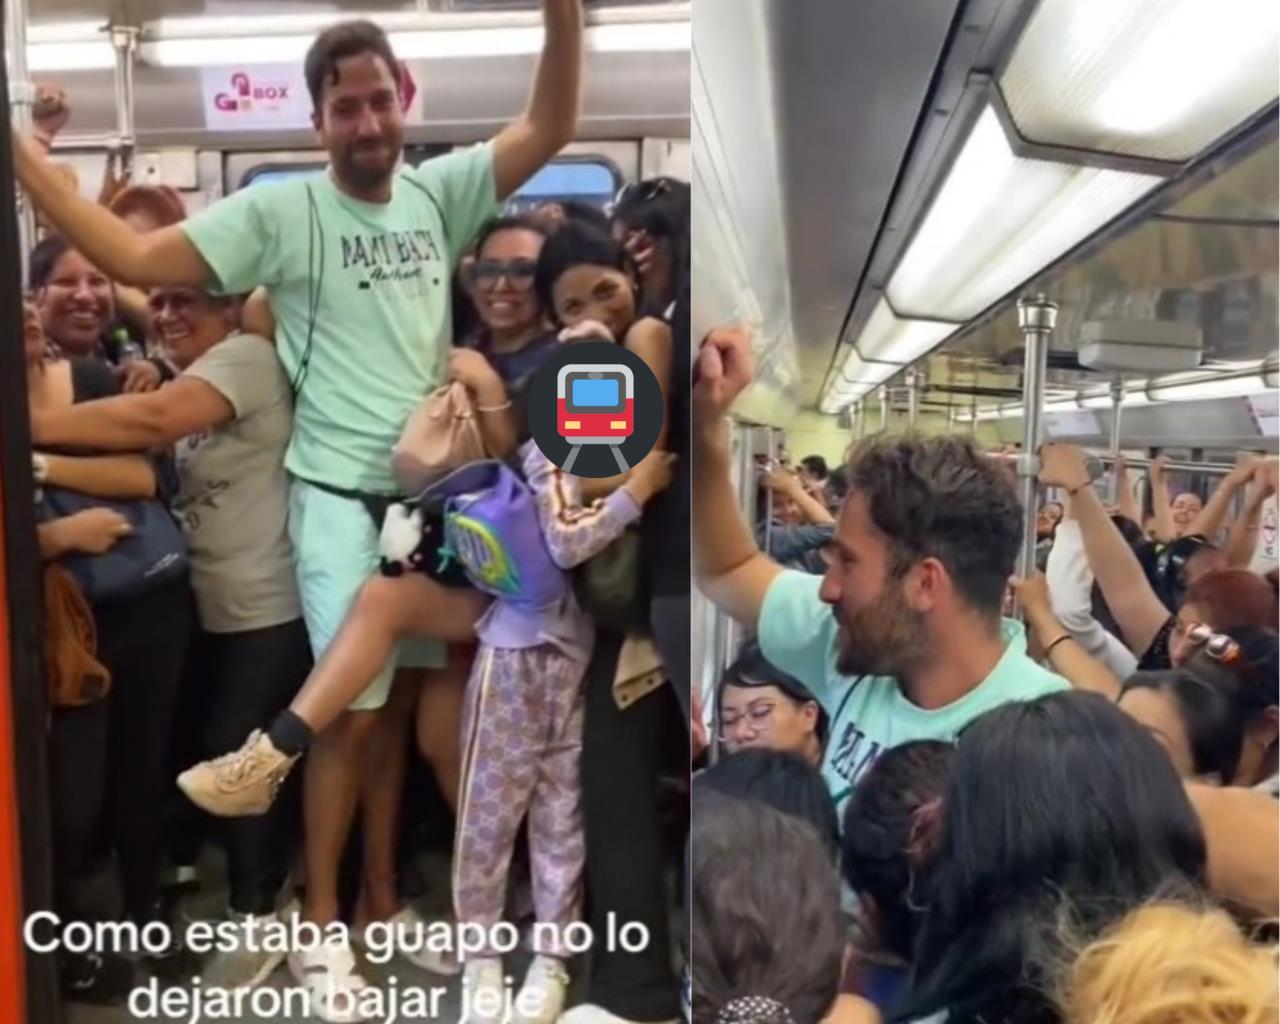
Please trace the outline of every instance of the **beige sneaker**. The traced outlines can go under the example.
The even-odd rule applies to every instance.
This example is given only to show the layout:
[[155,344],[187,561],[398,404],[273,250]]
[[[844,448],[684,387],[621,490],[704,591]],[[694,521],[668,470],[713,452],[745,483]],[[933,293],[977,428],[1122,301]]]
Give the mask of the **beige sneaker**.
[[265,733],[255,730],[239,750],[215,759],[198,764],[178,775],[177,784],[192,802],[210,814],[225,817],[255,816],[265,814],[271,807],[289,771],[300,755],[286,755],[275,748]]
[[509,1020],[502,961],[497,957],[485,957],[467,960],[465,964],[462,997],[462,1024],[506,1024]]
[[562,961],[554,957],[537,955],[531,963],[522,986],[515,1000],[512,1018],[515,1024],[554,1024],[561,1016],[570,979]]

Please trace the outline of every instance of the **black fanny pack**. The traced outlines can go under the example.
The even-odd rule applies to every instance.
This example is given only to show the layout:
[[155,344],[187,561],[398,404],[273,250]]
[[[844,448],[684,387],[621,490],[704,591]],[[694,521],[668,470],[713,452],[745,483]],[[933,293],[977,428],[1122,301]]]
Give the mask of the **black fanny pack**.
[[[443,520],[439,512],[424,511],[422,551],[429,553],[420,571],[442,585],[455,588],[462,588],[471,586],[464,571],[456,559],[445,559],[440,556],[440,550],[444,544],[444,529]],[[342,498],[358,501],[370,516],[375,532],[380,536],[388,510],[394,505],[408,502],[407,497],[344,489],[328,484],[300,477],[303,482],[318,489]]]

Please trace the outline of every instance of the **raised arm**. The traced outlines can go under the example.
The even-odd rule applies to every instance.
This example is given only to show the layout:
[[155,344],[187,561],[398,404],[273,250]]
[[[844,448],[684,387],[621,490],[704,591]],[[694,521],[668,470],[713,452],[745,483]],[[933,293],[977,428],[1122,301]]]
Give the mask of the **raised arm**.
[[813,525],[833,525],[834,518],[823,503],[813,496],[798,475],[787,470],[777,469],[762,474],[761,480],[768,489],[791,498],[795,501],[806,523]]
[[1106,601],[1131,651],[1139,655],[1146,651],[1170,614],[1150,586],[1135,554],[1111,520],[1094,490],[1080,449],[1072,445],[1048,445],[1041,449],[1042,468],[1040,478],[1043,483],[1063,488],[1067,493],[1070,511],[1079,524],[1089,563]]
[[1165,459],[1164,455],[1156,455],[1151,460],[1148,467],[1148,476],[1155,527],[1156,540],[1167,543],[1176,538],[1177,532],[1172,516],[1171,502],[1164,471]]
[[[1103,664],[1115,675],[1122,679],[1136,670],[1136,659],[1119,638],[1111,634],[1094,615],[1092,602],[1094,575],[1089,566],[1079,523],[1069,515],[1059,525],[1045,566],[1044,579],[1048,611],[1088,654]],[[1054,637],[1050,634],[1046,641],[1051,642]]]
[[110,277],[124,284],[143,287],[160,285],[203,287],[212,279],[210,271],[180,226],[171,226],[141,235],[104,207],[82,196],[58,175],[38,143],[15,133],[13,137],[16,173],[25,190],[46,218],[92,262]]
[[1187,533],[1212,539],[1218,533],[1235,497],[1251,478],[1258,460],[1253,456],[1246,456],[1223,478],[1214,492],[1188,528]]
[[1020,604],[1024,611],[1028,628],[1039,651],[1043,652],[1053,669],[1069,681],[1074,688],[1100,693],[1113,700],[1120,694],[1121,682],[1104,663],[1092,656],[1082,643],[1056,618],[1050,605],[1049,592],[1044,574],[1036,572],[1031,578],[1015,584]]
[[1123,454],[1117,456],[1114,468],[1116,484],[1116,498],[1119,514],[1141,526],[1143,519],[1140,507],[1129,476],[1127,464]]
[[1275,469],[1276,463],[1272,461],[1255,465],[1251,487],[1245,505],[1240,514],[1231,525],[1224,547],[1224,552],[1229,568],[1248,568],[1256,551],[1262,511],[1267,501],[1276,495]]
[[524,113],[500,131],[494,141],[494,178],[498,199],[506,199],[573,139],[579,112],[584,20],[582,0],[542,0],[545,37],[528,105]]
[[110,499],[131,500],[149,498],[156,494],[157,482],[153,467],[145,457],[133,455],[80,457],[56,455],[38,455],[37,462],[40,482],[97,497]]
[[91,447],[111,451],[143,451],[165,447],[183,438],[222,426],[234,419],[235,411],[231,404],[216,388],[201,379],[182,377],[156,392],[123,395],[81,403],[51,412],[32,412],[31,423],[33,444],[49,447]]
[[731,485],[728,410],[738,395],[749,385],[755,372],[748,335],[738,328],[722,328],[712,332],[702,344],[692,396],[692,446],[695,471],[692,475],[692,523],[695,579],[703,593],[724,612],[751,630],[756,628],[767,590],[782,568],[760,551],[742,515]]

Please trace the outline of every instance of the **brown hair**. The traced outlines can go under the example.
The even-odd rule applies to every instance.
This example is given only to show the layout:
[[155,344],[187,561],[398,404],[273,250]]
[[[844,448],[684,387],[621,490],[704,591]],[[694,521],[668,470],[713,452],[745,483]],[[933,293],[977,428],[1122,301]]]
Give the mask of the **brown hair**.
[[865,500],[875,526],[889,539],[895,572],[902,573],[919,560],[933,556],[945,566],[957,590],[977,609],[995,617],[1000,614],[1008,578],[1013,572],[1023,533],[1021,506],[1011,476],[1001,462],[981,454],[966,437],[879,437],[854,446],[847,459],[851,497],[855,492]]
[[1274,630],[1280,617],[1280,607],[1275,589],[1264,579],[1250,571],[1239,569],[1224,569],[1205,574],[1187,589],[1184,599],[1185,603],[1193,603],[1203,608],[1210,626],[1219,632],[1245,626],[1253,626]]
[[186,210],[180,195],[173,188],[163,185],[132,185],[119,192],[109,203],[108,210],[122,218],[139,211],[150,215],[158,222],[160,227],[168,227],[185,220]]
[[315,109],[320,110],[323,86],[337,84],[339,78],[338,63],[342,60],[369,52],[383,60],[394,79],[398,90],[402,87],[402,71],[384,31],[371,21],[360,19],[337,23],[320,33],[309,48],[304,64],[305,79]]

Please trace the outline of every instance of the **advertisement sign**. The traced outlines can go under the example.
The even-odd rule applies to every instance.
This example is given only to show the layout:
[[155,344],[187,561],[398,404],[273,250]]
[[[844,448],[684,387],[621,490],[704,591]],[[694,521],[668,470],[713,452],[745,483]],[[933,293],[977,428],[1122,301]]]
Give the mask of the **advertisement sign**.
[[205,124],[210,130],[231,131],[250,129],[294,129],[311,127],[311,104],[301,64],[278,65],[228,66],[201,69]]
[[[301,63],[297,64],[227,66],[204,68],[201,73],[205,126],[211,130],[230,131],[261,129],[304,129],[312,127],[312,106]],[[422,121],[422,93],[408,67],[402,64],[402,100],[406,122],[413,123]]]

